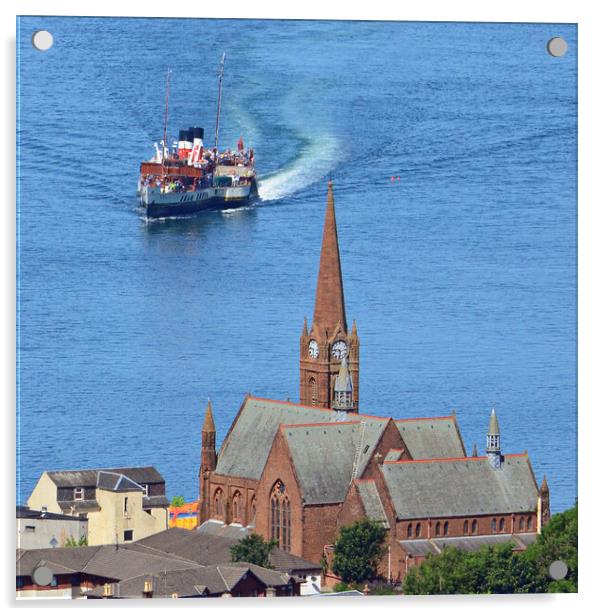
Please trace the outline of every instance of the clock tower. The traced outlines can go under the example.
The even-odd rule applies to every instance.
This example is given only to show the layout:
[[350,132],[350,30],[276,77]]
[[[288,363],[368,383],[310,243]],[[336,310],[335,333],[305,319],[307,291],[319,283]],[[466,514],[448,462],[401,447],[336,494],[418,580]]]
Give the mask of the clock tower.
[[347,325],[334,203],[332,182],[328,182],[327,202],[313,321],[309,330],[306,318],[300,341],[300,401],[304,405],[333,408],[335,383],[344,359],[351,382],[351,394],[352,398],[349,410],[357,413],[359,405],[359,341],[355,320],[350,333]]

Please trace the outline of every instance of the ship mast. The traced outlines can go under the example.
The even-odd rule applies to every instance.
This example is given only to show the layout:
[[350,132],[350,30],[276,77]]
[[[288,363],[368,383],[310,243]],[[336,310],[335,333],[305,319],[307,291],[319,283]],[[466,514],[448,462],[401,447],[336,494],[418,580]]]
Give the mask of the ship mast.
[[215,139],[215,143],[214,148],[217,152],[218,145],[219,127],[221,107],[221,100],[222,84],[226,54],[224,51],[221,61],[220,66],[220,70],[218,82],[218,92],[217,109],[216,120]]
[[165,167],[166,153],[167,131],[168,115],[169,103],[170,81],[171,69],[168,68],[167,72],[166,81],[166,97],[165,102],[164,125],[163,138],[162,161],[162,171],[163,169],[162,188],[163,192],[165,192]]

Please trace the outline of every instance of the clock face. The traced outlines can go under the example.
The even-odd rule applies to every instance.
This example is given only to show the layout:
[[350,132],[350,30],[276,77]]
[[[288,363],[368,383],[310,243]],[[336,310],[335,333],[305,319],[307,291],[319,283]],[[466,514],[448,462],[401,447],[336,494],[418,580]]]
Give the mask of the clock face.
[[333,358],[338,359],[342,359],[347,356],[347,346],[345,342],[341,340],[334,342],[332,349],[332,354]]
[[319,356],[319,348],[318,344],[316,340],[311,340],[309,343],[309,356],[315,359]]

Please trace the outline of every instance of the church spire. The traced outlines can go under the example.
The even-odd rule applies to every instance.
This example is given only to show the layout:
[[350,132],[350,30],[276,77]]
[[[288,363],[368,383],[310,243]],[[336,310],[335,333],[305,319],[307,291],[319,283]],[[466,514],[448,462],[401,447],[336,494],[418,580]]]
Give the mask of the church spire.
[[204,422],[202,430],[204,432],[211,432],[215,433],[216,429],[215,430],[215,425],[213,417],[211,400],[209,398],[206,409]]
[[347,330],[343,287],[335,213],[332,181],[328,181],[327,203],[323,234],[316,298],[313,320],[313,324],[321,330],[328,330],[329,334],[333,333],[339,321],[346,334]]
[[498,469],[501,465],[502,459],[500,441],[500,430],[495,408],[493,408],[490,415],[488,432],[487,435],[487,445],[486,450],[489,461],[492,467]]

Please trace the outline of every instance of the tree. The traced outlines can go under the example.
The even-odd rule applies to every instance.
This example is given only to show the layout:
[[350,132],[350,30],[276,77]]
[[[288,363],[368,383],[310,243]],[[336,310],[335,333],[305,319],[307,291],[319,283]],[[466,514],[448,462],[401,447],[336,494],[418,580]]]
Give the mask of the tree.
[[232,562],[238,562],[242,561],[268,568],[272,568],[269,562],[269,556],[271,552],[277,545],[277,540],[265,541],[261,535],[253,533],[242,539],[229,548]]
[[333,572],[340,577],[344,583],[353,583],[357,584],[376,577],[379,560],[384,556],[384,544],[386,536],[386,530],[380,522],[363,518],[348,526],[342,528],[334,544],[334,555],[332,565]]
[[[536,542],[529,546],[524,555],[525,560],[531,563],[536,573],[539,592],[577,592],[578,588],[578,506],[576,503],[573,508],[552,516],[549,522],[543,529]],[[552,580],[549,576],[549,567],[551,563],[558,560],[563,561],[568,567],[567,576],[562,580]]]
[[171,501],[171,507],[181,507],[185,504],[185,500],[183,496],[174,496]]
[[64,547],[78,547],[87,546],[87,537],[85,536],[81,536],[79,540],[77,540],[72,536],[70,536],[65,542]]

